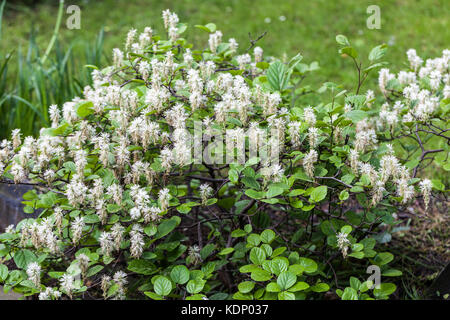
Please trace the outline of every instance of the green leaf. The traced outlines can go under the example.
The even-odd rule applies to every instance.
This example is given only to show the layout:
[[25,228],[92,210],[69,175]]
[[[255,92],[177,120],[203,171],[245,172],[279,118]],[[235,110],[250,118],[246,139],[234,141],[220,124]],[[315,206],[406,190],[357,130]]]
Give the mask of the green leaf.
[[116,204],[109,204],[108,203],[107,208],[108,213],[115,213],[121,210],[121,206],[120,206]]
[[356,123],[364,119],[368,116],[367,112],[360,110],[352,110],[344,114],[349,119],[354,123]]
[[194,294],[199,293],[203,289],[206,282],[206,280],[198,279],[194,279],[196,280],[191,280],[187,283],[186,288],[186,289],[189,293]]
[[247,189],[245,192],[245,194],[249,197],[253,199],[262,199],[264,197],[265,193],[261,191],[257,191],[252,189]]
[[341,298],[343,300],[358,300],[358,294],[356,290],[350,287],[346,287],[344,291]]
[[295,292],[305,290],[309,288],[310,287],[308,283],[300,281],[295,284],[295,285],[290,288],[289,289],[290,292]]
[[135,272],[139,274],[148,275],[155,273],[156,269],[155,265],[149,261],[148,260],[140,259],[133,259],[135,260],[131,260],[128,264],[128,270]]
[[361,285],[361,281],[355,277],[350,277],[350,286],[354,289],[358,291],[359,290]]
[[298,264],[304,267],[305,272],[308,273],[314,273],[317,269],[318,268],[317,263],[313,260],[309,258],[300,257]]
[[178,265],[173,268],[170,274],[171,279],[176,283],[181,284],[185,284],[189,279],[189,271],[186,266],[182,265]]
[[86,274],[86,277],[90,277],[96,274],[105,268],[103,267],[105,266],[100,265],[97,265],[90,267]]
[[215,244],[211,243],[206,245],[201,249],[200,254],[201,257],[203,261],[204,260],[215,250],[216,246]]
[[344,190],[340,192],[339,197],[340,200],[343,201],[347,200],[349,198],[349,194],[348,191]]
[[0,280],[1,282],[5,281],[7,277],[9,272],[7,267],[5,265],[1,264],[0,265]]
[[319,202],[323,200],[326,197],[327,193],[327,186],[321,186],[314,188],[310,195],[310,200],[313,202]]
[[228,173],[228,177],[231,183],[236,184],[238,182],[239,176],[238,172],[234,169],[230,169]]
[[277,283],[281,290],[286,290],[293,286],[296,283],[297,279],[296,275],[288,271],[285,271],[280,274],[277,279]]
[[311,287],[311,290],[315,292],[324,292],[328,291],[330,287],[329,286],[328,284],[321,282],[322,283],[317,283],[317,284]]
[[273,185],[270,185],[266,194],[266,197],[269,198],[275,197],[283,193],[284,191],[284,189],[276,185],[272,184]]
[[380,288],[375,288],[373,291],[374,296],[377,297],[388,296],[396,291],[396,285],[392,283],[381,283],[380,286]]
[[154,300],[163,300],[163,298],[159,295],[153,292],[145,291],[147,292],[144,292],[145,295]]
[[84,118],[89,115],[93,113],[93,103],[90,101],[86,101],[78,104],[78,105],[76,108],[76,113],[80,118]]
[[233,247],[227,247],[229,248],[225,248],[218,253],[220,255],[226,255],[231,253],[235,250],[234,249]]
[[241,179],[242,183],[244,183],[248,188],[259,189],[260,187],[260,185],[255,178],[251,177],[245,177]]
[[280,292],[281,290],[277,283],[273,282],[270,282],[266,287],[266,291],[269,292]]
[[252,291],[255,285],[255,283],[251,281],[243,281],[245,282],[241,282],[238,286],[238,290],[242,293],[248,293]]
[[247,243],[255,247],[259,245],[261,241],[261,239],[259,235],[254,233],[252,234],[250,234],[247,238]]
[[257,269],[251,272],[251,278],[255,281],[266,281],[270,280],[272,276],[271,276],[270,272],[267,271],[262,269]]
[[248,234],[247,233],[247,232],[241,229],[237,229],[235,230],[231,233],[231,237],[235,238],[242,237]]
[[156,239],[159,239],[165,236],[175,229],[179,224],[181,222],[181,218],[177,216],[173,216],[173,217],[169,219],[164,221],[160,224],[159,224],[157,228],[157,232],[155,236]]
[[154,284],[154,289],[157,294],[161,296],[165,296],[169,295],[172,289],[172,284],[170,280],[163,276],[159,276],[156,280]]
[[341,45],[344,46],[350,46],[350,44],[346,36],[342,35],[337,35],[336,38],[336,42]]
[[265,229],[261,234],[260,238],[262,242],[269,244],[275,239],[276,235],[274,231],[269,229]]
[[376,255],[374,260],[377,265],[381,266],[387,264],[393,260],[394,258],[394,257],[391,253],[387,252],[381,252]]
[[255,247],[251,249],[250,254],[250,259],[254,264],[261,265],[264,261],[266,258],[266,254],[264,250],[260,248],[256,247]]
[[341,232],[346,234],[350,234],[352,230],[352,227],[350,225],[346,225],[342,227],[341,228]]
[[29,263],[38,261],[37,260],[37,256],[31,251],[27,249],[21,249],[14,254],[14,261],[19,269],[26,269]]
[[216,31],[216,25],[213,23],[209,23],[204,26],[212,33]]
[[402,275],[402,271],[395,269],[389,269],[385,271],[383,271],[382,276],[391,277],[401,276]]
[[387,50],[387,45],[385,44],[374,47],[370,52],[368,57],[370,61],[373,61],[381,59],[385,54]]
[[273,90],[281,91],[285,89],[289,81],[289,76],[290,78],[286,65],[279,61],[274,61],[267,70],[266,74],[267,78],[268,81]]
[[445,185],[438,179],[432,179],[432,185],[433,189],[440,191],[445,191]]
[[343,54],[345,54],[355,59],[357,58],[358,54],[356,50],[352,47],[345,47],[341,49],[340,48],[340,53]]
[[290,292],[285,291],[278,293],[278,299],[281,300],[295,300],[295,294],[294,294]]

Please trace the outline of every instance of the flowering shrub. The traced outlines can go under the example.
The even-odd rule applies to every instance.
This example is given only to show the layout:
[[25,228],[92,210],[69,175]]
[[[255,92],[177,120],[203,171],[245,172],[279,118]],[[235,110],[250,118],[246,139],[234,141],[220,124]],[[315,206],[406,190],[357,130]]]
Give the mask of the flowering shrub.
[[[355,62],[359,80],[354,94],[328,81],[317,92],[327,94],[325,102],[313,107],[303,105],[298,98],[312,90],[301,86],[301,81],[318,67],[317,63],[305,64],[299,54],[287,63],[267,58],[253,40],[248,48],[241,48],[233,38],[225,42],[214,24],[195,27],[209,33],[208,49],[197,50],[181,36],[188,26],[179,22],[176,14],[164,10],[163,17],[168,39],[155,35],[149,26],[140,35],[133,29],[128,34],[124,50],[113,49],[114,66],[93,70],[94,86],[85,88],[83,97],[64,103],[61,114],[57,105],[49,108],[52,127],[42,129],[38,138],[22,138],[19,130],[13,131],[11,141],[3,141],[0,150],[0,172],[3,182],[32,184],[36,187],[24,195],[25,213],[40,211],[39,218],[22,220],[17,226],[11,226],[0,237],[0,281],[5,289],[44,299],[168,299],[300,299],[323,298],[333,292],[343,299],[385,299],[396,290],[395,284],[384,282],[376,288],[370,280],[365,281],[367,265],[379,266],[383,277],[400,276],[402,271],[389,268],[393,254],[377,251],[378,233],[397,224],[396,212],[418,197],[430,208],[434,191],[446,191],[443,182],[416,177],[430,156],[443,154],[433,163],[448,171],[448,119],[450,88],[449,66],[450,52],[445,50],[442,57],[424,62],[413,50],[408,51],[409,69],[396,75],[384,68],[380,70],[379,85],[382,95],[376,98],[374,92],[359,94],[368,73],[384,65],[385,46],[377,46],[370,53],[367,66],[363,67],[355,50],[344,36],[337,36],[341,54]],[[406,161],[395,157],[395,151],[406,153]],[[403,140],[410,144],[402,151]]]

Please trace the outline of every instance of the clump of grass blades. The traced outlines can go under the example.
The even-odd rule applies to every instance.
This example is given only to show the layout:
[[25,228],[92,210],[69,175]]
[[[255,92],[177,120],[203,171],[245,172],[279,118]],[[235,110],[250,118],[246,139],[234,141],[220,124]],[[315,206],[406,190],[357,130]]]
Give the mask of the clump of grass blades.
[[[74,97],[80,95],[84,87],[91,82],[89,69],[82,67],[86,65],[99,65],[102,57],[104,32],[102,28],[98,34],[93,44],[88,43],[84,44],[84,55],[74,54],[73,45],[64,48],[56,38],[57,33],[54,34],[55,40],[49,42],[53,43],[42,56],[36,41],[36,30],[31,30],[26,50],[20,47],[15,50],[0,54],[0,139],[8,137],[12,129],[20,128],[24,135],[36,135],[41,127],[49,125],[48,107],[53,104],[60,106],[66,101],[70,101]],[[0,41],[1,37],[2,14],[5,6],[5,0],[0,5]]]

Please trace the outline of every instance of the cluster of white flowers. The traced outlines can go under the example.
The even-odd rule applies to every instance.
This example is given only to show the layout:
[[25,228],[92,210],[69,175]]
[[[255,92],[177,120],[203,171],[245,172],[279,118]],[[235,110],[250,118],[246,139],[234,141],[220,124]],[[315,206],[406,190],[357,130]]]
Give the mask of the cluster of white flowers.
[[31,262],[27,267],[26,273],[27,273],[29,280],[33,282],[33,283],[38,289],[40,286],[40,282],[41,268],[37,262]]
[[209,198],[213,193],[213,188],[208,184],[203,184],[199,186],[200,194],[202,201],[203,204],[206,204]]
[[312,149],[305,155],[305,156],[303,159],[303,166],[307,175],[312,178],[314,177],[314,164],[317,162],[318,158],[318,154],[316,150]]
[[[387,86],[389,81],[397,81],[405,99],[404,103],[396,101],[397,108],[394,105],[394,110],[390,111],[385,108],[380,115],[391,125],[396,125],[400,120],[404,123],[409,123],[415,120],[423,121],[427,121],[433,113],[437,110],[440,100],[448,98],[450,89],[450,49],[443,50],[441,57],[426,60],[423,66],[423,59],[419,57],[414,49],[407,50],[407,56],[410,63],[411,71],[400,71],[397,75],[390,73],[389,69],[385,68],[381,69],[379,73],[379,86],[383,94],[387,95],[388,91]],[[428,86],[423,84],[428,82]]]
[[178,16],[174,13],[170,12],[170,10],[166,9],[168,10],[163,11],[162,15],[164,23],[164,26],[168,33],[170,40],[175,41],[177,40],[178,36],[178,27],[177,27],[179,20]]
[[344,258],[346,258],[348,253],[348,249],[350,245],[350,241],[348,239],[348,234],[343,232],[339,232],[337,235],[337,242],[338,246],[341,251]]
[[[314,179],[317,162],[322,159],[322,141],[329,136],[318,108],[303,107],[303,117],[294,116],[279,92],[272,92],[258,81],[250,82],[264,71],[257,68],[264,59],[263,49],[254,47],[253,57],[248,53],[237,55],[239,46],[233,37],[223,44],[221,31],[210,33],[207,55],[178,45],[164,54],[165,48],[153,35],[153,30],[148,27],[141,33],[132,28],[128,33],[124,50],[113,49],[113,66],[92,72],[93,84],[84,89],[84,97],[63,104],[61,113],[57,105],[50,106],[51,130],[43,129],[38,138],[22,137],[20,130],[13,130],[11,139],[0,142],[0,176],[6,171],[15,183],[36,179],[56,194],[58,203],[49,209],[52,216],[20,226],[21,243],[55,255],[65,251],[70,241],[75,247],[90,236],[99,242],[99,253],[109,259],[120,249],[127,248],[129,257],[140,259],[146,248],[147,227],[169,212],[177,189],[167,180],[193,165],[189,132],[193,121],[200,120],[209,136],[216,130],[227,133],[227,156],[247,147],[245,132],[248,128],[249,153],[264,146],[276,162],[262,161],[258,169],[266,187],[269,182],[283,182],[291,174],[278,160],[288,134],[292,153],[303,156],[302,165],[307,176]],[[424,62],[412,49],[407,54],[412,68],[396,75],[385,69],[380,70],[379,87],[386,97],[390,91],[390,84],[397,81],[402,90],[401,100],[384,104],[377,117],[362,120],[350,128],[336,127],[330,138],[341,143],[345,135],[350,139],[348,161],[354,175],[368,176],[372,190],[372,206],[382,201],[391,181],[404,204],[415,195],[409,172],[394,155],[392,148],[382,157],[379,166],[363,161],[365,153],[378,147],[377,130],[394,127],[417,120],[427,121],[437,109],[442,98],[450,96],[449,51],[444,51],[442,57]],[[63,293],[71,297],[79,284],[69,272],[60,277],[60,289],[46,287],[39,295],[39,299],[58,299]],[[112,276],[102,275],[101,286],[105,299],[112,283],[117,285],[116,299],[125,299],[127,281],[126,274],[119,270]],[[163,14],[164,26],[173,45],[182,31],[177,14],[165,10]],[[38,264],[30,264],[27,269],[28,277],[36,286],[40,286],[41,270]],[[206,182],[197,191],[204,206],[216,192]],[[431,182],[425,179],[419,185],[427,209],[430,201]],[[78,254],[76,259],[84,277],[91,262],[88,255]],[[349,245],[347,234],[338,233],[338,245],[345,258]],[[201,261],[199,246],[192,246],[187,253],[195,265]],[[215,55],[223,49],[232,55],[225,65]],[[366,96],[367,107],[373,107],[375,92],[368,90]],[[136,76],[131,87],[121,81],[132,73]],[[92,233],[88,230],[98,216],[98,230]],[[149,59],[132,56],[131,52],[149,55]],[[345,111],[350,112],[354,106],[346,102]],[[430,85],[422,89],[424,79]],[[54,135],[67,129],[70,133]],[[331,123],[339,116],[332,115]],[[67,225],[69,233],[62,231]],[[6,232],[16,232],[12,227]],[[266,137],[270,130],[268,143]]]
[[430,197],[432,186],[432,184],[430,180],[429,179],[425,179],[420,182],[420,189],[422,193],[424,200],[426,210],[428,210],[429,205],[430,201]]

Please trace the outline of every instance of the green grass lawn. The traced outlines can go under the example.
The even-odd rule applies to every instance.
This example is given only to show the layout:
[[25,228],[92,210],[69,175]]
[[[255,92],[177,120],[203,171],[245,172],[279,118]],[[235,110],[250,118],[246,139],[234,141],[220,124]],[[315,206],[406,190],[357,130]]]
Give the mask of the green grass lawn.
[[[305,57],[305,61],[317,60],[322,67],[312,82],[317,84],[326,81],[343,82],[355,77],[350,61],[341,58],[337,53],[336,34],[345,34],[356,48],[365,55],[373,46],[382,43],[387,43],[391,46],[385,60],[391,61],[394,69],[400,67],[405,60],[405,51],[412,47],[417,49],[419,55],[426,56],[436,55],[449,46],[450,40],[450,2],[445,0],[427,0],[417,1],[407,0],[385,1],[348,0],[342,1],[318,0],[257,0],[187,0],[183,1],[171,0],[122,0],[88,1],[70,1],[70,3],[80,4],[81,10],[81,30],[68,30],[65,25],[61,28],[60,40],[66,43],[73,43],[82,60],[82,48],[87,41],[92,41],[101,27],[105,28],[105,55],[108,59],[112,48],[122,45],[127,31],[132,27],[140,29],[149,25],[158,31],[162,30],[161,10],[168,8],[177,12],[182,22],[187,22],[190,26],[214,22],[223,33],[225,41],[230,37],[235,37],[243,48],[247,48],[249,31],[255,36],[267,30],[267,34],[259,43],[265,50],[266,54],[291,57],[299,52]],[[38,44],[45,48],[50,38],[56,18],[57,1],[49,1],[53,5],[43,4],[32,7],[15,6],[6,9],[3,34],[0,53],[19,44],[26,45],[32,25],[38,30]],[[366,27],[367,7],[375,3],[381,8],[381,30],[371,30]],[[189,39],[206,43],[207,35],[192,26],[187,33]],[[370,80],[373,85],[375,75]]]

